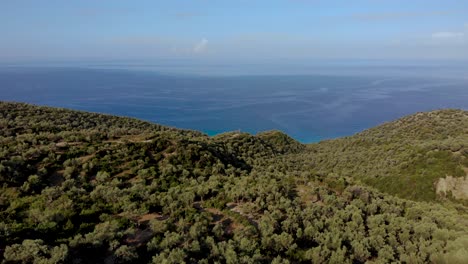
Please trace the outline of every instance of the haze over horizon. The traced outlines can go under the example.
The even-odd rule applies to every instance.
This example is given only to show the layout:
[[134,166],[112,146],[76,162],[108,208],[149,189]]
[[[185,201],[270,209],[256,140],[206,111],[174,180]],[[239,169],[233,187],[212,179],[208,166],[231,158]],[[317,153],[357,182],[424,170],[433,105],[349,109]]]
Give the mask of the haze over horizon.
[[0,33],[2,37],[0,44],[0,61],[7,62],[63,60],[134,60],[187,60],[199,62],[220,62],[245,61],[253,62],[273,60],[306,61],[310,59],[359,59],[370,60],[381,59],[404,60],[468,60],[468,6],[466,2],[453,0],[445,1],[426,0],[404,1],[383,1],[361,0],[349,2],[335,0],[329,1],[309,0],[251,1],[214,1],[210,0],[188,1],[141,1],[137,3],[123,0],[111,1],[107,0],[99,1],[85,0],[77,2],[46,0],[42,1],[19,0],[1,3],[0,12]]

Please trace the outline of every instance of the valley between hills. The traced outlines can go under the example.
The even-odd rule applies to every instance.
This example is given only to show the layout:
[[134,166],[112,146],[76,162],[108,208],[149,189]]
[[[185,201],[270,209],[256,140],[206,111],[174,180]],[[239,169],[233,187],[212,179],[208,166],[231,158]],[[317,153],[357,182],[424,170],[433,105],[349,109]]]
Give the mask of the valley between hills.
[[269,131],[256,134],[230,132],[211,137],[200,132],[173,128],[130,118],[18,103],[0,102],[0,262],[5,263],[428,263],[468,263],[468,111],[450,109],[418,113],[372,128],[351,136],[308,144],[301,144],[280,131]]

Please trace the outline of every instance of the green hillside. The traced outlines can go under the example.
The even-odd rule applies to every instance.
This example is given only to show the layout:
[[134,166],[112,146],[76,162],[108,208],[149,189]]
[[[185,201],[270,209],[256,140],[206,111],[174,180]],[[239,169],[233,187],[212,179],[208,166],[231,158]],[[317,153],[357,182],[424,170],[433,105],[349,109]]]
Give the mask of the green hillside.
[[[343,176],[349,176],[375,187],[384,192],[404,198],[420,201],[434,201],[454,198],[450,194],[443,196],[437,196],[435,184],[439,179],[448,176],[463,177],[468,175],[468,112],[459,110],[443,110],[424,113],[419,113],[365,131],[350,137],[327,141],[309,146],[309,152],[302,161],[306,163],[310,162],[310,166],[324,174],[333,173]],[[458,201],[464,203],[463,199]]]
[[[468,263],[468,212],[462,190],[450,184],[455,181],[461,186],[468,167],[468,111],[445,110],[413,115],[345,138],[304,145],[277,130],[254,135],[232,132],[210,137],[198,132],[171,128],[129,118],[14,103],[0,102],[0,262],[5,263]],[[448,179],[441,188],[440,178]]]

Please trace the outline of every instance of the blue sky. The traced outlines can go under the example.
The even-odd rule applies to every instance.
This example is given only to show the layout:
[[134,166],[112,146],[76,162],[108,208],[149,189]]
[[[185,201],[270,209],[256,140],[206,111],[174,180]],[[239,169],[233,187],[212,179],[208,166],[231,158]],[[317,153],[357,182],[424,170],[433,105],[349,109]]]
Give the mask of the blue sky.
[[127,0],[15,0],[0,2],[0,60],[102,59],[106,60],[125,59],[261,60],[266,59],[290,59],[305,60],[314,58],[327,59],[468,59],[468,0],[309,0],[172,0],[168,1],[144,0],[133,1]]

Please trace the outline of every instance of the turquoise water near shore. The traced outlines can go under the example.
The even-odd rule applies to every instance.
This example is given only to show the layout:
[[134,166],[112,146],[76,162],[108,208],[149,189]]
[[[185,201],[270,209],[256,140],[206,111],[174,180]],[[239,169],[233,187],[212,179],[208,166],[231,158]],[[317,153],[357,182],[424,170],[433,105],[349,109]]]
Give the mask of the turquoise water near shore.
[[11,67],[0,69],[0,100],[25,102],[37,104],[134,117],[166,125],[182,128],[199,130],[210,135],[236,130],[252,133],[274,129],[283,131],[298,140],[306,143],[349,135],[411,113],[442,108],[457,108],[468,109],[468,80],[460,78],[444,78],[355,74],[346,76],[332,75],[254,75],[222,76],[175,74],[163,74],[149,71],[70,68],[31,68]]

